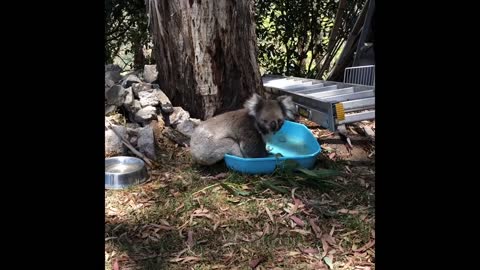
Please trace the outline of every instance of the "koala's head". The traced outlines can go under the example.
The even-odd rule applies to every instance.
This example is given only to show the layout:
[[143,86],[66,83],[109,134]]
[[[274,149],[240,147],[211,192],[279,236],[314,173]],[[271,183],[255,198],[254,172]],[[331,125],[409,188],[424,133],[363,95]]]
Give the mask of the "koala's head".
[[274,133],[278,131],[282,126],[286,118],[292,120],[294,117],[293,113],[294,109],[294,105],[291,97],[283,95],[271,100],[267,100],[256,94],[254,94],[250,99],[246,101],[245,106],[248,110],[249,115],[253,116],[256,122],[258,128],[263,134]]

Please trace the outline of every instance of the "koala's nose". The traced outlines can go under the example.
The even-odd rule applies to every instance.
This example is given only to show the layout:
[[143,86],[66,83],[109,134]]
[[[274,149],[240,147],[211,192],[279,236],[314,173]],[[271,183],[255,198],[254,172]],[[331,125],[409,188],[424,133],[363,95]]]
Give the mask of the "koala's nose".
[[271,130],[276,131],[277,129],[277,123],[274,121],[273,120],[270,124],[270,126]]

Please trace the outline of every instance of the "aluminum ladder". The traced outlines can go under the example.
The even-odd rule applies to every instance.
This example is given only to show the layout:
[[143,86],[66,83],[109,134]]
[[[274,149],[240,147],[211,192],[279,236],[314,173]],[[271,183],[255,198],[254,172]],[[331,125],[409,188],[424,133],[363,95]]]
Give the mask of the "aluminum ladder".
[[267,93],[275,95],[291,95],[298,114],[318,124],[323,127],[335,132],[341,127],[343,129],[345,124],[375,119],[375,65],[352,67],[345,69],[344,78],[344,82],[325,81],[321,80],[273,75],[266,75],[262,77],[263,85]]

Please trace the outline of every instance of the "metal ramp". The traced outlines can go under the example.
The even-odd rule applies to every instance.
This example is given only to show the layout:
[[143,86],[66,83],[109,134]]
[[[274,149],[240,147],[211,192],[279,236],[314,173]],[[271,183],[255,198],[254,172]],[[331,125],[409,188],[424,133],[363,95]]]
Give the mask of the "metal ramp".
[[337,131],[338,127],[350,123],[366,120],[370,120],[375,119],[375,98],[374,75],[374,66],[368,66],[364,67],[353,67],[345,71],[345,82],[336,82],[302,78],[271,75],[266,75],[262,78],[264,87],[267,92],[276,95],[291,95],[296,107],[298,114],[332,131]]

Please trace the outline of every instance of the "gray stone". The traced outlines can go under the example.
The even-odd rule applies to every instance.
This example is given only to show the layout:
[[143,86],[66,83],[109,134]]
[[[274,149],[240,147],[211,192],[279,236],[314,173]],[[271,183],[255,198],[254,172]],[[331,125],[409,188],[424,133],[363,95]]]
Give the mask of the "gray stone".
[[122,83],[122,85],[124,88],[128,88],[128,87],[132,86],[133,83],[140,83],[141,81],[136,75],[130,74],[125,77]]
[[121,77],[120,72],[114,71],[106,71],[105,74],[105,81],[109,81],[109,80],[114,82],[115,83],[119,82],[122,78],[122,75]]
[[116,112],[117,106],[113,105],[106,105],[105,108],[105,115],[108,115],[114,112],[115,110]]
[[131,137],[130,138],[130,143],[133,145],[131,146],[138,147],[138,138],[137,136],[133,136]]
[[153,89],[151,84],[147,83],[136,83],[132,84],[132,89],[135,96],[136,97],[138,98],[139,96],[139,92],[147,91],[149,92],[153,92]]
[[140,105],[141,103],[142,107],[151,106],[156,106],[161,102],[156,94],[157,93],[151,92],[143,91],[138,93],[140,101]]
[[128,106],[126,106],[128,110],[134,114],[138,112],[138,111],[142,109],[142,107],[139,100],[133,100],[132,105]]
[[126,126],[127,130],[130,129],[134,130],[141,127],[140,126],[138,123],[126,123]]
[[175,126],[180,123],[189,119],[190,117],[189,112],[188,112],[182,109],[184,108],[178,107],[173,107],[173,112],[168,116],[170,125]]
[[172,105],[169,99],[162,90],[158,89],[155,89],[155,93],[160,103],[161,110],[165,113],[167,114],[171,114],[174,110]]
[[150,83],[151,83],[156,80],[157,80],[158,75],[158,71],[157,70],[156,65],[145,65],[143,75],[145,82]]
[[126,93],[124,103],[124,105],[128,106],[132,105],[134,100],[133,91],[131,87],[130,87],[126,89],[125,88]]
[[188,119],[186,120],[181,122],[177,124],[176,129],[183,134],[189,137],[191,137],[191,135],[198,124],[197,122],[192,120],[193,119]]
[[146,126],[138,129],[138,135],[137,146],[140,152],[147,156],[147,157],[156,161],[154,137],[153,130],[151,126]]
[[135,121],[138,122],[145,123],[149,120],[156,119],[157,117],[156,108],[152,106],[148,106],[146,107],[141,109],[137,112],[135,114]]
[[122,71],[122,68],[119,66],[115,64],[108,64],[106,65],[105,66],[105,72],[110,71],[115,71],[119,73],[123,72]]
[[115,82],[113,80],[109,79],[105,79],[105,89],[107,89],[113,86],[114,84],[115,86]]
[[121,106],[124,102],[126,93],[124,88],[119,85],[115,85],[110,88],[106,90],[105,95],[106,102],[108,105],[112,105]]
[[[108,156],[112,156],[125,155],[127,150],[122,141],[112,130],[108,129],[105,132],[105,155]],[[113,125],[112,128],[121,136],[126,139],[127,139],[127,131],[125,127],[116,125]]]

